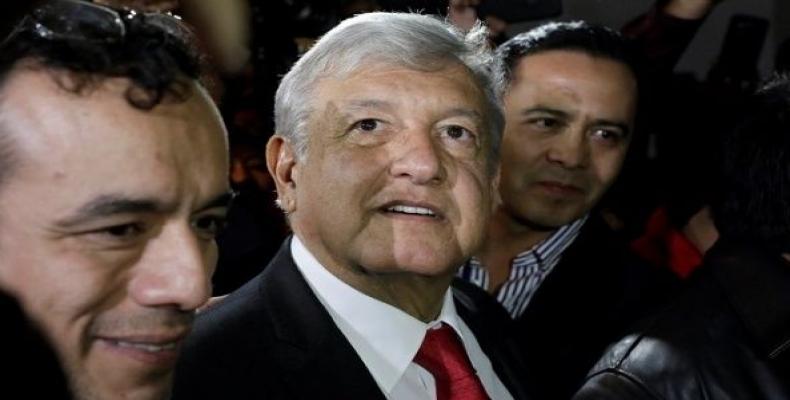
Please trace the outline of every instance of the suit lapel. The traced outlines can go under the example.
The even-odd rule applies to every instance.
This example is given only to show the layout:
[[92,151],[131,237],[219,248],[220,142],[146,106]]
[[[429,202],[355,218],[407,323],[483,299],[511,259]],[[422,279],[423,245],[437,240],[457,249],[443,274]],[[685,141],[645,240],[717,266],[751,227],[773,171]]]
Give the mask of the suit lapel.
[[289,239],[269,266],[268,277],[262,281],[259,294],[271,314],[276,344],[272,347],[275,364],[279,366],[284,393],[294,393],[294,398],[309,399],[384,399],[383,395],[364,364],[310,288],[292,260]]
[[529,399],[524,382],[524,365],[521,361],[518,348],[508,335],[509,326],[503,324],[499,321],[510,321],[503,308],[496,304],[492,304],[492,307],[481,307],[481,300],[471,297],[469,291],[480,291],[476,287],[470,288],[467,282],[456,279],[453,288],[453,293],[457,311],[459,315],[474,334],[477,341],[483,351],[489,359],[498,377],[507,388],[514,399]]

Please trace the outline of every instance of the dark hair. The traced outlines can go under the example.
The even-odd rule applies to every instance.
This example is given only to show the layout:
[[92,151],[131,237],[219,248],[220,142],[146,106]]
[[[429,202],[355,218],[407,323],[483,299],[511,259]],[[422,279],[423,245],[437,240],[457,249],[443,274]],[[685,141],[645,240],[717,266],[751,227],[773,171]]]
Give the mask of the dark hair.
[[787,76],[777,76],[767,83],[750,99],[741,122],[724,138],[722,146],[722,164],[720,170],[719,194],[711,205],[714,222],[722,237],[741,241],[760,242],[782,251],[790,251],[790,81]]
[[[149,19],[146,14],[136,14],[133,18],[128,10],[118,10],[125,27],[124,37],[111,41],[83,40],[78,31],[62,38],[47,37],[31,28],[22,28],[25,22],[20,22],[8,38],[0,38],[0,91],[13,70],[22,62],[30,61],[30,67],[71,73],[68,80],[57,79],[58,84],[71,92],[80,93],[107,78],[129,78],[130,84],[125,95],[130,105],[138,109],[147,110],[154,108],[167,96],[182,99],[188,97],[189,80],[201,79],[201,67],[199,53],[187,37],[179,37],[167,32],[165,28]],[[14,165],[11,138],[7,137],[5,129],[0,129],[0,181],[9,174]],[[44,8],[52,2],[44,2]]]
[[639,55],[631,41],[626,38],[616,31],[604,26],[592,25],[582,21],[572,22],[552,22],[541,25],[523,33],[517,35],[499,46],[496,51],[498,72],[508,88],[512,81],[514,69],[522,58],[538,53],[553,50],[565,50],[582,52],[592,56],[610,59],[621,63],[628,67],[639,82],[641,71]]
[[[109,41],[83,40],[79,37],[59,38],[47,38],[31,29],[24,29],[14,34],[0,50],[0,87],[20,60],[30,60],[42,67],[71,72],[77,79],[77,85],[66,88],[79,92],[97,79],[117,77],[129,78],[131,85],[126,95],[130,105],[142,109],[152,109],[168,94],[184,86],[185,79],[200,79],[200,60],[194,45],[168,32],[157,23],[151,23],[144,13],[130,18],[122,18],[125,28],[125,35],[118,40]],[[123,16],[129,11],[118,10]]]

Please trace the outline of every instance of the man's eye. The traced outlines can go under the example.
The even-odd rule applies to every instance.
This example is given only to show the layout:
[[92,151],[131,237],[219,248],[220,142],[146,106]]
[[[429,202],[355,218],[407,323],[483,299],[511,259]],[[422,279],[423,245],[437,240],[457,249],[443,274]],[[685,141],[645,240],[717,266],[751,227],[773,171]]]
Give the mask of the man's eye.
[[141,224],[133,223],[106,227],[96,232],[99,233],[103,233],[114,238],[121,239],[129,239],[138,236],[143,233],[144,229]]
[[358,129],[358,130],[367,132],[374,131],[379,127],[380,121],[373,119],[364,119],[359,121],[354,124],[354,129]]
[[601,128],[597,128],[592,131],[592,134],[595,138],[611,142],[616,142],[620,140],[624,136],[622,132],[612,129]]
[[474,135],[467,129],[461,126],[455,125],[451,125],[445,129],[447,136],[452,139],[459,140],[474,139]]
[[552,118],[537,118],[527,121],[535,127],[542,130],[547,130],[556,128],[560,125],[560,121],[556,119]]
[[197,219],[193,222],[193,226],[198,233],[200,237],[207,239],[213,239],[225,229],[227,222],[225,217],[217,216],[205,216]]
[[120,224],[103,227],[80,233],[79,236],[90,242],[103,247],[110,248],[125,248],[137,244],[148,232],[149,228],[144,223],[127,223],[125,224]]

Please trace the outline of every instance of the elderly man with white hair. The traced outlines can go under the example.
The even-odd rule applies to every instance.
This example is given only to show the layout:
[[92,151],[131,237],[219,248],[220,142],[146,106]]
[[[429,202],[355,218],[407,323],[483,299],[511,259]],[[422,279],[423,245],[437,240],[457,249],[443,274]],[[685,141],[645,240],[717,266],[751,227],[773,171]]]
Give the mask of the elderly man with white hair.
[[276,95],[276,133],[267,145],[267,163],[278,189],[278,200],[294,232],[262,274],[199,317],[176,376],[175,399],[502,399],[527,398],[515,375],[520,368],[501,326],[508,319],[500,307],[470,285],[452,282],[457,269],[481,244],[496,194],[497,154],[503,126],[497,82],[490,74],[491,55],[485,47],[486,30],[479,26],[464,35],[434,18],[416,14],[372,13],[350,18],[328,33],[284,77]]

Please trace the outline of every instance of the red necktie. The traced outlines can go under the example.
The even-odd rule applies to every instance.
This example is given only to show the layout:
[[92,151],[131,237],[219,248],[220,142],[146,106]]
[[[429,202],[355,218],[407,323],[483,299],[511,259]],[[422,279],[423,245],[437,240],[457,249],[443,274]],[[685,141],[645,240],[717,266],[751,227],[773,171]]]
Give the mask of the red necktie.
[[462,344],[452,328],[443,323],[439,328],[428,330],[414,361],[432,374],[436,383],[437,400],[490,400],[468,358]]

